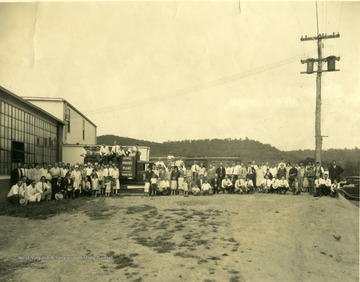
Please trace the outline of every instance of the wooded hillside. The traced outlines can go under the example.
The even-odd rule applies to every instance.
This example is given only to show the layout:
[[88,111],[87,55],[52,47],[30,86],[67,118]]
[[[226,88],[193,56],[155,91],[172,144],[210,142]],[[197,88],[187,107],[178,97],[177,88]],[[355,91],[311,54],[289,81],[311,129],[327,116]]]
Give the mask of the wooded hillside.
[[[104,135],[98,137],[98,144],[103,144],[112,145],[115,140],[118,145],[133,145],[137,144],[141,146],[150,146],[150,153],[152,157],[164,157],[171,153],[175,156],[190,157],[239,157],[243,162],[252,161],[260,162],[265,161],[278,163],[283,158],[288,162],[305,162],[314,160],[314,150],[282,151],[268,144],[263,144],[257,141],[248,139],[212,139],[194,140],[170,141],[162,143],[117,136],[113,135]],[[345,168],[349,175],[359,175],[360,149],[357,148],[353,149],[331,149],[323,151],[322,162],[325,168],[333,160],[337,160],[338,164]]]

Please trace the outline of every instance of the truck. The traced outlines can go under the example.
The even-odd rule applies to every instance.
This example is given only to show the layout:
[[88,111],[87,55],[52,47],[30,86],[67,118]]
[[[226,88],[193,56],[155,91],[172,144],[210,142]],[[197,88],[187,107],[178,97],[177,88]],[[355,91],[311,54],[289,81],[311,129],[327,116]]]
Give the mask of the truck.
[[104,155],[100,155],[101,148],[100,144],[95,146],[85,146],[84,148],[86,152],[83,156],[84,158],[84,164],[89,163],[107,164],[111,163],[116,164],[119,169],[120,175],[120,180],[122,188],[139,188],[144,186],[145,179],[144,176],[148,166],[153,163],[150,160],[150,148],[145,146],[134,146],[122,145],[118,147],[122,148],[121,154],[115,154],[112,150],[113,146],[109,145],[105,145],[108,153]]

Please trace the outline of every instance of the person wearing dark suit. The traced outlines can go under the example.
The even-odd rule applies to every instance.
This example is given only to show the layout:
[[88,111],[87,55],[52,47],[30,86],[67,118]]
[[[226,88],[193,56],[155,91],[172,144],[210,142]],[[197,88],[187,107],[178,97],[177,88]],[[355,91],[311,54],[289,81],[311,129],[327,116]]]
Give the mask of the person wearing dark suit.
[[221,188],[221,181],[218,175],[216,173],[215,177],[210,180],[210,184],[213,189],[214,193],[218,193],[220,188]]
[[10,179],[11,177],[11,186],[15,185],[16,184],[20,181],[21,181],[23,176],[22,165],[21,163],[18,163],[16,168],[14,168],[11,172]]
[[332,164],[329,168],[329,177],[331,181],[331,183],[334,183],[334,180],[337,180],[337,182],[340,182],[340,174],[344,172],[344,169],[341,167],[337,165],[335,160],[333,160]]
[[216,173],[218,176],[221,182],[225,177],[226,173],[225,166],[224,168],[221,162],[219,166],[216,170]]

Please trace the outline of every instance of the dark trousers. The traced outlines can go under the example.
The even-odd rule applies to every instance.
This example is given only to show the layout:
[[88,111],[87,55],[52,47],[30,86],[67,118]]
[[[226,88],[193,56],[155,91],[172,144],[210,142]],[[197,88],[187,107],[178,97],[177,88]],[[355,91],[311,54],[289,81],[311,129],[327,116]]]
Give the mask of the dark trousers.
[[7,197],[7,201],[8,201],[13,204],[17,204],[19,200],[19,195],[14,195]]

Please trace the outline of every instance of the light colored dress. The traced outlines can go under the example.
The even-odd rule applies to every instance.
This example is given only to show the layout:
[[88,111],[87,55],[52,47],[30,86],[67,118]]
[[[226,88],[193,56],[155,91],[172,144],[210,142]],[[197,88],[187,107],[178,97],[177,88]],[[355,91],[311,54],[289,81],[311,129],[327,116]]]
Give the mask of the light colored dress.
[[264,173],[262,168],[261,167],[258,167],[257,171],[256,169],[256,182],[257,186],[260,186],[262,182],[264,179]]

